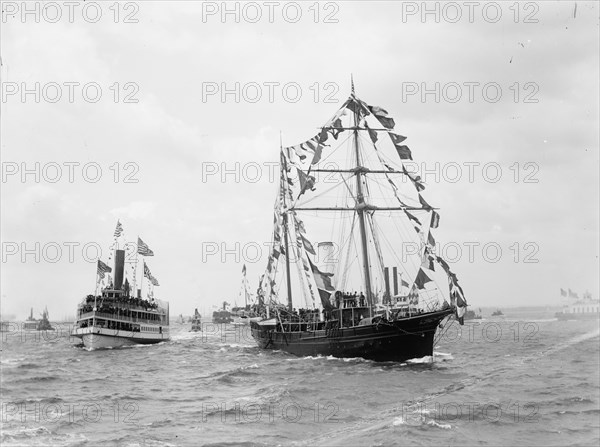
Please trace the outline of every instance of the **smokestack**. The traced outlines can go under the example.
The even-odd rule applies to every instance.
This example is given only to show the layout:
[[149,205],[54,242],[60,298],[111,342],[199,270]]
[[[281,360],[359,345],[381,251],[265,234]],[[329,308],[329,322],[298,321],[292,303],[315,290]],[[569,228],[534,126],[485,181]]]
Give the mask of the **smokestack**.
[[114,290],[120,290],[123,284],[125,254],[125,250],[115,250],[115,260],[114,283]]
[[397,267],[393,267],[393,282],[394,296],[398,295],[398,276]]
[[384,270],[386,297],[386,301],[389,302],[390,300],[390,289],[389,272],[389,268],[385,266]]
[[137,298],[141,298],[141,289],[137,289]]

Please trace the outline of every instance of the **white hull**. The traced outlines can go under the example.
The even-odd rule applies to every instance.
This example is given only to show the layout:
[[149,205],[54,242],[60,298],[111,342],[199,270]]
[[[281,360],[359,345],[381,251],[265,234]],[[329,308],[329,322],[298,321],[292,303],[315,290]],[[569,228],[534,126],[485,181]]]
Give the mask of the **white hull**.
[[233,317],[233,321],[232,324],[235,325],[250,325],[250,322],[253,321],[257,322],[261,320],[261,317],[244,317],[246,318],[238,317]]
[[102,328],[95,328],[90,327],[76,329],[71,335],[81,338],[85,347],[89,349],[116,348],[141,344],[153,344],[169,340],[168,328],[164,328],[165,330],[162,334],[120,331]]

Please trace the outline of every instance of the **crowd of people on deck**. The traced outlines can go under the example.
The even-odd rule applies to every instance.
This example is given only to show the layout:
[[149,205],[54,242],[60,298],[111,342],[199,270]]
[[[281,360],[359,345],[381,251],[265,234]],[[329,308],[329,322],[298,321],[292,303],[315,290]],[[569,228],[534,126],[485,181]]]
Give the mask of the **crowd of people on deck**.
[[150,301],[146,299],[141,298],[124,296],[110,297],[102,296],[94,297],[94,295],[88,295],[85,300],[86,306],[91,304],[93,308],[94,302],[99,303],[112,303],[127,304],[127,305],[140,307],[145,310],[150,310],[159,308],[157,302]]
[[354,293],[346,292],[336,291],[334,297],[335,295],[335,308],[365,307],[367,306],[366,297],[361,291],[360,294],[356,291]]

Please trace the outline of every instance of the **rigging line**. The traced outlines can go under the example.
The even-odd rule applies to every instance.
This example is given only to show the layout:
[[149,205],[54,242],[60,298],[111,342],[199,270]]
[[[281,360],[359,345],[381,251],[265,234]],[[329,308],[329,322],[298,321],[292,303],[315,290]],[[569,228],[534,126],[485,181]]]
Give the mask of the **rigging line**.
[[[300,199],[300,197],[296,198],[294,202],[290,208],[295,208],[293,207],[299,206],[301,207],[319,198],[323,197],[325,194],[330,192],[336,188],[340,187],[343,183],[337,183],[330,187],[330,188],[319,193],[314,195],[314,196],[307,199],[303,202],[299,203]],[[352,174],[352,176],[354,175],[356,174]],[[343,180],[343,175],[342,178]]]

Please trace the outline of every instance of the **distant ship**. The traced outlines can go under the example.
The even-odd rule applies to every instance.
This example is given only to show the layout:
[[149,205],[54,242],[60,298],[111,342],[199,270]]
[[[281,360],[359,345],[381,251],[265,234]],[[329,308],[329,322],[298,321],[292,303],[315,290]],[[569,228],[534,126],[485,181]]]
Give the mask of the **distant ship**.
[[[406,163],[413,165],[411,151],[403,142],[407,138],[394,131],[395,122],[382,107],[370,105],[356,97],[353,84],[351,95],[314,137],[298,145],[280,148],[280,176],[274,209],[271,248],[265,272],[260,281],[258,299],[266,317],[251,324],[251,332],[259,347],[284,351],[301,356],[361,357],[378,361],[401,361],[433,355],[434,344],[448,326],[446,322],[455,316],[462,322],[466,308],[464,293],[448,263],[437,253],[433,230],[438,227],[440,216],[435,208],[428,204],[421,193],[425,186],[421,178]],[[406,281],[400,280],[409,293],[394,302],[398,274],[389,276],[390,265],[412,280],[412,286]],[[335,247],[336,258],[320,258],[311,239],[324,246]],[[416,248],[410,253],[401,248],[409,245]]]
[[212,322],[218,324],[225,324],[233,322],[232,314],[227,308],[230,304],[226,302],[223,302],[222,309],[214,311],[212,315]]
[[33,308],[31,308],[30,314],[26,321],[23,324],[23,330],[33,330],[40,331],[51,330],[55,330],[51,325],[49,321],[49,314],[47,308],[45,308],[42,314],[42,318],[38,320],[33,317]]
[[472,310],[467,310],[464,316],[464,320],[473,320],[482,319],[481,309],[479,309],[479,313],[477,314]]
[[[143,272],[136,295],[132,294],[128,278],[124,278],[124,271],[126,251],[119,248],[118,240],[123,231],[119,221],[115,230],[114,271],[114,285],[108,275],[107,286],[101,287],[106,273],[111,273],[113,269],[98,259],[97,270],[96,293],[85,297],[78,306],[76,324],[71,334],[82,339],[85,347],[92,349],[99,348],[111,348],[139,344],[151,344],[169,340],[169,303],[154,298],[154,286],[159,286],[158,282],[151,273],[146,263],[142,260]],[[138,256],[154,256],[154,254],[138,236],[138,244],[126,244],[125,247],[135,246],[135,252],[128,253],[128,259],[134,258],[133,288],[135,291],[138,260]],[[147,278],[147,298],[141,298],[145,278]],[[101,293],[97,294],[100,287]]]
[[195,332],[202,331],[201,320],[201,316],[196,307],[191,323],[192,323],[191,329],[190,332]]
[[504,315],[502,311],[499,309],[495,311],[490,315],[493,316],[502,316]]
[[249,284],[246,275],[246,267],[244,264],[242,271],[242,284],[240,294],[240,298],[242,292],[244,295],[244,307],[232,307],[231,312],[234,325],[249,325],[251,321],[258,321],[262,318],[257,313],[257,305],[251,302],[251,295],[248,289]]
[[[560,320],[579,320],[596,319],[600,318],[600,303],[598,299],[593,299],[591,294],[587,292],[583,294],[583,298],[579,299],[577,294],[569,290],[569,296],[576,299],[576,301],[564,305],[562,311],[555,314],[556,318]],[[565,292],[562,296],[566,296]]]

